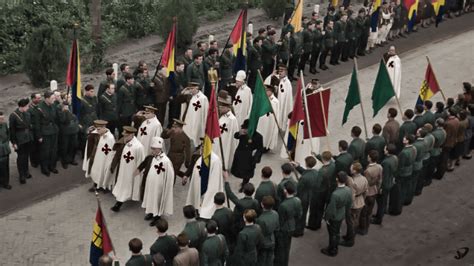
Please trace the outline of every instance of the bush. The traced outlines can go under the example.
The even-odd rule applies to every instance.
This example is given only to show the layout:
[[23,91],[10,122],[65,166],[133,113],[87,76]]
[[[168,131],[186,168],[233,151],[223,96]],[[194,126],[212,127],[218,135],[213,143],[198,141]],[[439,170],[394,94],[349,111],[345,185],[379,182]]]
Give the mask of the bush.
[[66,67],[68,62],[66,52],[66,47],[65,42],[60,32],[56,27],[49,25],[44,25],[34,30],[24,51],[23,56],[23,68],[25,72],[34,86],[39,87],[47,86],[50,80],[54,79],[60,81],[64,79],[66,71]]
[[266,13],[268,17],[273,19],[281,17],[284,14],[287,3],[287,0],[263,0],[262,2],[262,6]]
[[165,40],[166,40],[171,29],[173,21],[173,17],[176,16],[178,21],[177,46],[179,50],[183,50],[187,47],[192,44],[192,39],[198,28],[198,24],[196,12],[192,1],[186,0],[164,0],[160,8],[157,13],[156,20],[160,22],[158,26],[160,36]]

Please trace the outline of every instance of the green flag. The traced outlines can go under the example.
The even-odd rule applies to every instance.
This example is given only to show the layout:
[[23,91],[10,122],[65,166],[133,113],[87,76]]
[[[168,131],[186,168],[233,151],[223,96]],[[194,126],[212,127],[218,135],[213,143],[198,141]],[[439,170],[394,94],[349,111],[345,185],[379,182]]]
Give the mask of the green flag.
[[359,104],[360,104],[359,86],[358,82],[357,71],[355,65],[354,65],[350,83],[348,93],[345,100],[346,105],[344,111],[342,125],[343,125],[347,122],[347,118],[350,112],[353,108],[355,106]]
[[250,139],[252,137],[257,128],[258,122],[260,117],[272,111],[272,107],[266,92],[261,75],[257,75],[257,77],[254,91],[251,111],[249,116],[248,133]]
[[391,80],[385,65],[383,59],[381,59],[378,73],[376,79],[372,94],[372,98],[374,114],[373,117],[375,117],[380,109],[393,97],[395,96],[395,94]]

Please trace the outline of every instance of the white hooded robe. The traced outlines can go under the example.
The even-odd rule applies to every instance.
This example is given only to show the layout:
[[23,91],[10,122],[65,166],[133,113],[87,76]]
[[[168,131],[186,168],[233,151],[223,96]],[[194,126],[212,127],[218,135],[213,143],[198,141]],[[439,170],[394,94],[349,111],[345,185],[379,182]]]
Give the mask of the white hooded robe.
[[233,101],[233,107],[238,123],[239,127],[242,125],[244,120],[247,119],[250,113],[252,105],[253,97],[251,90],[246,84],[243,84],[237,91]]
[[[270,149],[274,149],[276,147],[278,140],[278,134],[279,134],[277,125],[274,118],[273,114],[267,112],[267,114],[259,118],[258,126],[257,127],[257,131],[262,135],[263,139],[263,144],[264,148]],[[277,116],[278,120],[279,106],[279,102],[277,98],[272,94],[269,98],[274,112]]]
[[[220,139],[217,138],[213,146],[213,152],[219,156],[224,163],[226,169],[231,169],[231,165],[233,161],[235,151],[238,145],[238,139],[234,139],[234,134],[239,131],[240,128],[237,119],[230,110],[229,112],[223,115],[219,118],[219,122],[221,135]],[[225,159],[223,159],[221,155],[220,145],[220,141],[222,141],[222,147]]]
[[[110,181],[112,179],[107,179],[106,177],[108,173],[110,165],[114,156],[114,152],[112,149],[115,143],[115,139],[111,132],[108,129],[107,132],[99,138],[93,164],[92,165],[90,172],[88,171],[89,167],[89,159],[87,159],[87,154],[88,153],[84,152],[84,157],[82,169],[85,171],[85,177],[88,178],[90,177],[97,186],[97,188],[111,189],[114,183]],[[96,129],[90,134],[98,134]],[[85,151],[87,151],[88,143],[86,143]]]
[[155,115],[153,118],[147,119],[143,121],[137,133],[137,139],[141,142],[144,147],[145,151],[146,156],[147,155],[151,154],[151,142],[154,136],[155,137],[160,137],[163,130],[161,124]]
[[[200,139],[204,137],[205,131],[205,127],[206,123],[209,104],[207,97],[200,91],[192,97],[187,108],[186,116],[182,119],[185,123],[183,129],[187,136],[194,142],[194,146],[197,147],[201,143]],[[182,113],[184,117],[184,110]]]

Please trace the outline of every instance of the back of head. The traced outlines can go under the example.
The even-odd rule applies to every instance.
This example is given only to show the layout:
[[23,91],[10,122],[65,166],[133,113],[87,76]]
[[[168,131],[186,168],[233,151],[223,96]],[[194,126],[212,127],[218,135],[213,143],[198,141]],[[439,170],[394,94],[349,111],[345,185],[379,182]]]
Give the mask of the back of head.
[[407,119],[412,119],[414,115],[414,111],[411,109],[407,109],[404,113],[405,117],[409,118]]
[[407,139],[408,143],[409,144],[413,144],[415,142],[416,138],[413,134],[408,134],[405,138]]
[[352,167],[351,167],[354,172],[358,173],[358,174],[362,172],[363,168],[361,164],[362,163],[356,162],[352,164]]
[[194,207],[195,206],[189,205],[187,205],[183,207],[183,214],[185,218],[190,219],[197,217],[196,216],[196,211]]
[[243,191],[246,196],[252,196],[255,191],[255,188],[253,184],[251,183],[245,183],[243,187]]
[[266,166],[262,168],[261,173],[263,178],[270,178],[272,174],[272,169],[268,166]]
[[152,256],[152,261],[154,266],[164,266],[166,261],[162,254],[158,253],[157,253]]
[[360,127],[358,126],[354,126],[351,131],[352,135],[355,137],[359,137],[362,131]]
[[284,163],[281,167],[283,174],[288,175],[290,175],[293,170],[293,166],[289,163]]
[[294,184],[292,183],[294,182],[287,182],[284,184],[284,188],[286,192],[290,195],[292,195],[296,192],[296,188]]
[[393,118],[395,118],[396,117],[398,113],[397,109],[393,108],[389,108],[388,112],[390,117]]
[[306,166],[309,168],[313,168],[317,163],[316,159],[312,156],[307,156],[305,159]]
[[217,192],[214,197],[214,204],[219,205],[223,205],[225,202],[225,194],[222,192]]
[[209,234],[213,234],[217,232],[217,227],[218,229],[216,221],[212,220],[210,220],[206,225],[206,229]]
[[427,110],[431,110],[431,109],[433,105],[432,101],[428,100],[426,100],[425,102],[424,100],[424,105]]
[[246,222],[250,223],[254,223],[256,218],[257,218],[257,214],[256,214],[255,210],[251,209],[246,209],[244,212],[244,218]]
[[423,113],[424,109],[423,105],[419,104],[418,103],[415,107],[415,110],[417,114],[419,114]]
[[348,179],[347,173],[343,171],[341,171],[337,173],[337,179],[339,183],[344,184],[347,182],[347,177]]
[[261,203],[262,203],[264,209],[269,210],[271,210],[273,207],[275,203],[275,201],[273,197],[271,196],[264,196]]
[[348,149],[348,145],[347,141],[343,140],[340,140],[338,144],[339,148],[343,151],[346,151]]
[[397,149],[396,145],[391,143],[392,144],[388,144],[386,149],[387,149],[388,154],[393,155],[395,155],[397,153]]
[[157,221],[156,226],[157,230],[162,233],[165,233],[168,229],[168,223],[166,219],[162,218],[161,218]]
[[372,130],[374,134],[378,134],[377,135],[381,133],[382,129],[381,125],[377,123],[378,124],[374,124]]
[[103,254],[105,255],[103,255],[99,258],[99,262],[98,265],[101,266],[112,266],[113,264],[113,259],[109,257],[110,256]]
[[377,150],[371,150],[368,155],[372,163],[373,162],[377,162],[379,158],[379,154]]
[[332,153],[329,151],[325,151],[322,153],[322,157],[323,161],[327,161],[326,162],[331,160],[332,158]]
[[133,253],[140,253],[143,247],[143,244],[141,240],[137,238],[134,238],[129,241],[129,250]]
[[177,237],[177,241],[179,246],[182,247],[186,247],[189,243],[189,239],[187,235],[185,234],[187,233],[180,233]]

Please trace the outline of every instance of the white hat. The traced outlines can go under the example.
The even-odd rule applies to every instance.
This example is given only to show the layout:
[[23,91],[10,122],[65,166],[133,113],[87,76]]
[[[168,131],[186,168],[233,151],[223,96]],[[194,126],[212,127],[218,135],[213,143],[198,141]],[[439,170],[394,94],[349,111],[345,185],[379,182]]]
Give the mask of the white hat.
[[241,70],[239,70],[236,75],[236,81],[245,81],[246,77],[245,71]]
[[159,137],[153,137],[152,140],[151,144],[151,148],[158,148],[162,149],[163,148],[163,144],[164,142],[163,138]]

